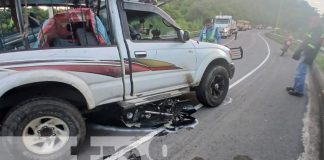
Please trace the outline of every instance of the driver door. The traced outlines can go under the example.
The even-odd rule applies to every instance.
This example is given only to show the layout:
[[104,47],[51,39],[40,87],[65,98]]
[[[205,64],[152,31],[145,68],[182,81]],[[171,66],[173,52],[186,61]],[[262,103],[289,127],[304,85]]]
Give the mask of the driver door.
[[194,46],[191,41],[184,42],[180,41],[180,30],[169,23],[160,12],[155,12],[157,7],[151,8],[152,6],[145,5],[142,11],[137,9],[141,7],[129,7],[134,9],[125,9],[130,32],[129,39],[126,39],[130,52],[133,63],[133,73],[134,91],[135,95],[141,95],[148,92],[152,93],[156,92],[157,93],[188,87],[192,79],[192,77],[196,63],[196,59]]

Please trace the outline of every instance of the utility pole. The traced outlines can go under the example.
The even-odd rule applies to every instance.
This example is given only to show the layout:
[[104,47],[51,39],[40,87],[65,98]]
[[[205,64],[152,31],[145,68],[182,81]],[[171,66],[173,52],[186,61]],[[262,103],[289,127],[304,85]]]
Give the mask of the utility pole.
[[286,0],[281,0],[280,3],[279,9],[276,19],[275,29],[276,28],[280,27],[279,26],[279,21],[282,10],[282,8],[283,2]]

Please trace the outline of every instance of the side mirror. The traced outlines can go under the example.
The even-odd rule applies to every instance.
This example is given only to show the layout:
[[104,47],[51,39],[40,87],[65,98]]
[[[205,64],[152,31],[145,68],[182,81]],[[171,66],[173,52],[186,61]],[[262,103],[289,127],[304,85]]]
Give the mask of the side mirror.
[[239,47],[235,48],[230,48],[230,55],[233,61],[234,60],[243,59],[243,48],[242,47]]
[[180,33],[181,35],[181,39],[184,43],[185,42],[187,41],[190,40],[190,33],[187,31],[183,31],[181,29]]
[[183,37],[184,40],[186,41],[190,40],[190,33],[187,31],[185,31]]

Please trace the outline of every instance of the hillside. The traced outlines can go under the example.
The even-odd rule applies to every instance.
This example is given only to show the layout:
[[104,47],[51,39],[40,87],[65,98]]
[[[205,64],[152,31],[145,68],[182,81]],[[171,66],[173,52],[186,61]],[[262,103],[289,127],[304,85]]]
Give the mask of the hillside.
[[161,7],[168,12],[184,29],[191,30],[198,30],[202,25],[202,20],[208,17],[213,17],[221,13],[226,14],[233,15],[235,19],[246,19],[251,21],[254,25],[258,24],[262,24],[266,26],[276,26],[278,23],[278,27],[295,32],[299,32],[304,30],[307,26],[307,22],[309,18],[317,13],[315,9],[309,5],[306,1],[302,0],[198,0],[174,0],[169,3]]

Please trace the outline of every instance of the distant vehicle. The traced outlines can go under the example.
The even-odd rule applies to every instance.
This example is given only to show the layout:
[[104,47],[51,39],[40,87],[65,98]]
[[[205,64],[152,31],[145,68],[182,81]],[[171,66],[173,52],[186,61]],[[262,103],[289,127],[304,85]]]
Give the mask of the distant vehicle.
[[272,30],[274,28],[271,26],[266,27],[267,30]]
[[249,29],[250,28],[252,28],[249,21],[245,20],[238,20],[237,26],[239,31],[245,31]]
[[215,23],[216,27],[218,27],[220,28],[220,32],[222,36],[222,37],[226,38],[231,36],[236,30],[237,29],[236,22],[233,18],[232,16],[228,15],[220,15],[215,17]]
[[261,29],[259,30],[264,29],[263,25],[261,24],[260,24],[256,26],[256,29]]

